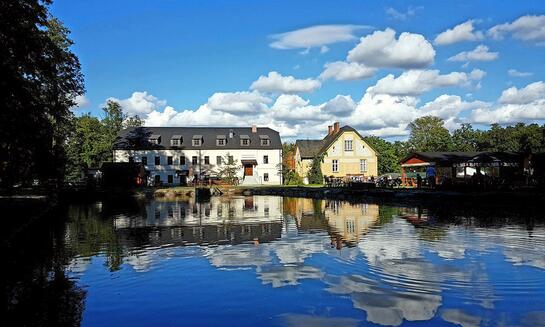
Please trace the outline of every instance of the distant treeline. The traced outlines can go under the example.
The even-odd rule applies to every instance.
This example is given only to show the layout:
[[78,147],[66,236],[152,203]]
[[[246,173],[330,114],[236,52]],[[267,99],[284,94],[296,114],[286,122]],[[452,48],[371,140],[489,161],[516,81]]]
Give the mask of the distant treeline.
[[400,141],[390,142],[375,136],[366,137],[367,142],[379,152],[378,167],[379,174],[394,172],[400,172],[400,166],[399,161],[411,152],[416,151],[428,152],[443,151],[461,151],[465,152],[490,151],[545,152],[545,125],[519,123],[511,126],[502,126],[493,123],[488,130],[475,130],[471,124],[463,124],[451,133],[444,126],[444,121],[438,117],[428,116],[416,119],[409,126],[410,134],[407,141]]

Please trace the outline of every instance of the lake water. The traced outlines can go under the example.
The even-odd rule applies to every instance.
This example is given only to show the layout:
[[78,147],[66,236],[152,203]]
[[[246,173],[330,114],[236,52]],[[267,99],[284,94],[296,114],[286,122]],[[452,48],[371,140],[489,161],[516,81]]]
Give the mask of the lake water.
[[117,201],[70,205],[55,212],[49,219],[35,223],[12,242],[5,253],[8,275],[4,280],[5,317],[16,325],[149,326],[325,326],[396,325],[529,326],[545,325],[545,225],[542,217],[516,213],[484,213],[474,208],[459,212],[443,208],[402,207],[363,203],[353,204],[336,201],[260,196],[215,198],[208,203],[197,203],[192,199],[121,202]]

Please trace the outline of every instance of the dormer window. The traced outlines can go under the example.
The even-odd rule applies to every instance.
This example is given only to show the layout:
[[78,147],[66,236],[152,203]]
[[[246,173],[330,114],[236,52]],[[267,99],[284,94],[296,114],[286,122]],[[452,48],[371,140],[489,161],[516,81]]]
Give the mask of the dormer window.
[[151,135],[148,139],[149,143],[156,144],[160,144],[160,142],[161,136],[157,134],[153,134],[155,135]]
[[173,135],[171,139],[171,146],[180,146],[182,142],[182,136],[180,135]]
[[202,135],[194,135],[192,139],[192,145],[197,147],[202,145]]
[[270,139],[268,135],[262,135],[258,136],[260,137],[260,142],[261,146],[269,146],[270,144]]
[[226,144],[226,136],[224,135],[217,135],[216,142],[217,146],[225,146]]
[[249,146],[250,144],[250,139],[248,135],[240,135],[240,141],[241,146]]

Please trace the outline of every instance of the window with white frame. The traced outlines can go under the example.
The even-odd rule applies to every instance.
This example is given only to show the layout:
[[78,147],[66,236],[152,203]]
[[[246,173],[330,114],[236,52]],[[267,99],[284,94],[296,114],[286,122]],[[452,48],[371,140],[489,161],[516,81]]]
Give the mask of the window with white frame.
[[367,160],[365,159],[360,159],[360,172],[366,172],[367,170]]
[[344,147],[345,151],[353,151],[353,141],[351,140],[345,140],[344,143]]
[[226,140],[222,138],[218,138],[220,139],[217,139],[217,146],[225,146],[225,142]]
[[267,164],[269,163],[269,159],[268,155],[264,155],[263,158],[263,164]]
[[195,138],[192,141],[192,145],[195,146],[201,146],[201,139]]
[[261,145],[264,146],[269,146],[270,144],[270,140],[268,139],[261,139]]
[[334,172],[338,172],[338,160],[334,159],[336,160],[332,160],[332,171]]

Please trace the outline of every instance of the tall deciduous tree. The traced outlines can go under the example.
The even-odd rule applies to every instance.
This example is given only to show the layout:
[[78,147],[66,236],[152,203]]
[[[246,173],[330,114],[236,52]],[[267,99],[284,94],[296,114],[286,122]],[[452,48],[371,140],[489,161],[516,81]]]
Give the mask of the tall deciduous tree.
[[29,181],[35,178],[43,180],[53,179],[60,181],[64,172],[65,153],[64,146],[70,120],[72,116],[70,109],[75,105],[74,98],[84,93],[83,77],[78,59],[70,49],[72,42],[68,36],[69,32],[60,21],[52,17],[48,10],[49,0],[0,0],[0,108],[0,183],[5,187],[10,187],[16,183]]
[[423,116],[425,117],[418,118],[409,124],[410,136],[408,141],[410,149],[413,151],[431,152],[436,151],[450,151],[452,147],[452,140],[448,130],[444,127],[444,123],[441,118],[433,116]]
[[92,167],[99,167],[104,162],[112,161],[113,144],[124,125],[125,117],[119,104],[113,101],[108,101],[105,107],[103,108],[104,116],[101,120],[88,114],[83,115],[73,119],[70,137],[66,143],[67,155],[67,174],[66,179],[70,181],[79,179],[82,169]]
[[474,152],[478,150],[478,146],[480,134],[478,131],[474,130],[471,124],[462,124],[459,128],[454,131],[452,136],[453,148],[454,151],[469,152]]

